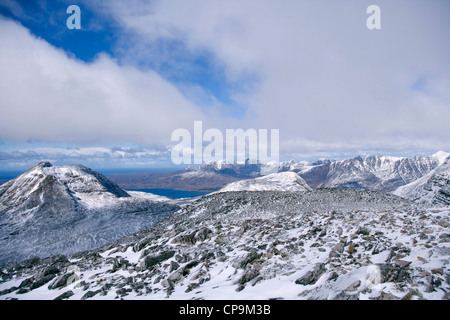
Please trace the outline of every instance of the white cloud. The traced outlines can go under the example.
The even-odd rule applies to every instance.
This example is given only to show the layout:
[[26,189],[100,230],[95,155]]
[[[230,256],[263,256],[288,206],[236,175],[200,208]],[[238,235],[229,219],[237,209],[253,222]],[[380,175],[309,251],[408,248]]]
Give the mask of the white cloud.
[[[114,144],[129,142],[137,144],[169,143],[170,133],[177,128],[191,129],[194,120],[203,120],[205,128],[251,128],[280,129],[280,151],[286,153],[344,153],[368,150],[449,150],[450,132],[447,121],[450,117],[450,44],[447,40],[450,23],[448,1],[376,1],[381,8],[382,30],[366,29],[366,9],[372,1],[227,0],[175,0],[153,1],[134,0],[99,2],[86,1],[85,5],[114,18],[125,29],[115,51],[120,53],[120,63],[105,54],[89,64],[76,60],[29,34],[25,28],[1,18],[0,48],[0,139],[22,141],[30,139],[71,143]],[[181,41],[190,56],[200,52],[210,52],[214,67],[224,70],[227,82],[238,82],[244,74],[257,76],[258,85],[249,90],[230,91],[230,96],[249,106],[246,115],[242,120],[225,119],[219,110],[227,107],[199,86],[174,85],[154,71],[140,69],[132,64],[147,57],[174,64],[180,63],[178,71],[189,77],[189,66],[182,60],[157,57],[162,53],[148,45],[161,39]],[[426,77],[426,90],[413,90],[414,84]],[[209,110],[198,105],[208,103],[212,106]]]
[[[243,127],[280,128],[282,139],[317,141],[318,145],[342,145],[343,151],[358,150],[365,144],[382,149],[425,147],[431,150],[444,146],[449,149],[450,133],[446,126],[450,115],[450,96],[448,91],[450,68],[450,45],[446,39],[450,24],[447,13],[450,8],[448,1],[378,1],[382,14],[382,30],[368,30],[366,25],[368,1],[273,1],[269,0],[211,1],[190,1],[174,0],[149,2],[136,0],[131,4],[117,1],[108,4],[107,8],[125,28],[147,41],[165,38],[182,40],[188,48],[209,50],[224,67],[229,81],[236,80],[244,71],[257,74],[261,83],[258,89],[244,97],[250,106]],[[411,87],[424,74],[434,82],[427,84],[429,92],[415,92]],[[297,144],[297,151],[310,146]]]
[[201,119],[205,116],[197,107],[183,96],[176,87],[151,70],[143,72],[131,66],[120,65],[109,56],[101,55],[93,62],[88,64],[70,57],[64,52],[33,36],[25,28],[14,22],[0,17],[0,41],[2,45],[0,52],[0,139],[8,141],[19,141],[35,140],[71,143],[121,143],[130,142],[143,144],[170,143],[170,134],[175,128],[190,126],[195,119]]
[[18,169],[26,169],[33,166],[42,161],[50,161],[53,165],[81,164],[99,169],[140,168],[148,169],[150,167],[171,167],[170,161],[170,150],[167,148],[155,147],[114,147],[110,148],[102,147],[83,147],[79,148],[71,147],[64,148],[58,147],[34,147],[10,149],[0,152],[0,167],[3,170]]

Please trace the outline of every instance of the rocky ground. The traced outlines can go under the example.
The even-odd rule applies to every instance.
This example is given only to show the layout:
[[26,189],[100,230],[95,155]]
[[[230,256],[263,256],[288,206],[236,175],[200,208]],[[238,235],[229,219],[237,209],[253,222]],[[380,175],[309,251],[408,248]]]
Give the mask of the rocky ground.
[[311,192],[231,192],[215,194],[203,197],[150,228],[95,250],[79,253],[69,257],[55,256],[44,259],[33,258],[1,269],[0,299],[346,299],[450,299],[450,271],[448,267],[450,256],[449,207],[432,208],[418,205],[395,196],[355,189],[319,189]]

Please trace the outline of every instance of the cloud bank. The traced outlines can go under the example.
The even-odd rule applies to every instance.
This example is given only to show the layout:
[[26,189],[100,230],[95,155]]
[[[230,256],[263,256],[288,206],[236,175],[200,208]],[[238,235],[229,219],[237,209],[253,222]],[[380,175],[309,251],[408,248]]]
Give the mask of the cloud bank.
[[151,70],[141,71],[131,66],[119,65],[112,57],[100,54],[93,63],[86,63],[68,55],[63,51],[52,47],[42,39],[38,39],[17,23],[4,19],[0,19],[2,49],[0,51],[0,99],[1,103],[0,120],[0,139],[8,141],[23,141],[32,140],[73,143],[104,143],[115,142],[120,143],[133,142],[143,144],[166,143],[173,127],[188,126],[195,119],[204,117],[201,111],[181,94],[176,87]]
[[71,147],[62,148],[58,147],[45,147],[16,149],[4,151],[0,151],[0,168],[4,171],[25,170],[33,166],[42,161],[49,161],[54,165],[77,164],[79,163],[93,168],[102,170],[115,169],[130,169],[130,168],[146,170],[153,168],[167,169],[168,168],[178,168],[170,163],[170,150],[166,148],[154,146],[152,147],[83,147],[79,148]]
[[[285,144],[300,151],[305,140],[324,146],[342,145],[344,149],[359,149],[367,142],[369,148],[448,148],[450,133],[446,128],[446,120],[450,115],[449,77],[450,71],[450,44],[444,40],[450,27],[446,13],[450,7],[446,1],[378,1],[382,11],[382,30],[368,30],[366,26],[366,9],[370,3],[366,1],[245,1],[157,1],[150,4],[136,0],[132,7],[116,1],[108,8],[125,27],[147,41],[163,38],[182,39],[188,48],[202,48],[210,51],[225,67],[227,77],[231,82],[246,72],[258,75],[260,85],[257,90],[244,97],[249,106],[244,123],[250,127],[281,128]],[[136,6],[145,10],[133,10]]]

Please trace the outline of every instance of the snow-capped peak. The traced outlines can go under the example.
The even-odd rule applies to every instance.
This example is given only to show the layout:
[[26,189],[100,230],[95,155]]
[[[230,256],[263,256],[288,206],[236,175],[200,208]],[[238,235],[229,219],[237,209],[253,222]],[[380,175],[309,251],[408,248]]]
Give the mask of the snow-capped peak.
[[136,193],[129,194],[102,175],[82,165],[54,166],[48,162],[41,162],[18,177],[0,186],[0,265],[20,259],[29,258],[31,254],[41,256],[59,253],[71,253],[93,248],[107,243],[151,225],[179,208],[175,205],[151,195]]
[[67,186],[71,190],[77,193],[108,193],[116,197],[129,197],[129,195],[122,189],[100,174],[82,165],[69,165],[60,167],[50,165],[42,168],[42,172],[46,175],[52,175],[60,182]]
[[[57,193],[61,202],[64,199],[77,202],[88,208],[102,206],[116,199],[129,197],[128,193],[102,175],[88,168],[81,165],[54,166],[49,162],[41,162],[18,177],[6,183],[0,187],[0,195],[1,197],[0,210],[8,210],[17,211],[23,206],[29,209],[34,208],[38,208],[41,203],[45,203],[46,199]],[[32,201],[29,199],[37,199]]]

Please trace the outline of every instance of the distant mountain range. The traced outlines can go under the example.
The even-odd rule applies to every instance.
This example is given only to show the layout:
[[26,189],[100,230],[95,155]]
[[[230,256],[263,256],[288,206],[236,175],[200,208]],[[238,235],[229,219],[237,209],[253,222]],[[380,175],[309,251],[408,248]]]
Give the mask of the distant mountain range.
[[326,162],[318,165],[306,166],[299,173],[311,187],[353,187],[384,192],[391,192],[401,186],[409,183],[420,178],[442,164],[449,155],[449,153],[439,152],[433,155],[425,157],[417,157],[405,158],[382,156],[376,156],[358,157],[346,160]]
[[398,188],[419,179],[444,163],[450,154],[441,151],[430,156],[422,157],[418,156],[410,157],[373,156],[358,157],[336,161],[322,159],[309,163],[304,161],[300,162],[292,160],[279,163],[257,164],[248,162],[241,164],[230,164],[220,161],[203,164],[197,168],[189,167],[184,170],[175,172],[120,174],[109,176],[110,179],[125,189],[154,188],[160,188],[195,191],[215,191],[232,182],[260,177],[266,174],[289,171],[297,173],[313,189],[320,187],[351,187],[386,192],[393,192]]
[[242,180],[242,177],[236,177],[213,172],[206,172],[201,170],[190,168],[179,171],[160,171],[133,173],[118,174],[108,175],[108,178],[125,189],[167,189],[191,191],[210,192],[218,190],[227,184],[231,182]]
[[[300,175],[306,176],[311,175],[311,172],[324,170],[323,166],[328,168],[328,179],[317,188],[342,188],[347,187],[392,193],[406,199],[412,200],[417,203],[431,205],[450,205],[450,157],[445,153],[441,152],[430,157],[409,159],[403,158],[369,157],[365,159],[357,158],[338,162],[324,161],[310,165],[305,165],[299,168],[295,163],[298,173],[291,171],[280,172],[256,178],[242,180],[228,184],[216,192],[241,191],[294,191],[303,192],[312,190]],[[407,182],[427,171],[437,163],[436,167],[427,173],[407,184],[394,189],[398,184]],[[284,165],[283,169],[292,170],[292,167]]]
[[144,228],[151,225],[177,210],[179,207],[164,198],[137,192],[127,192],[100,174],[80,165],[57,167],[47,162],[42,162],[16,178],[0,186],[0,264],[20,260],[34,256],[45,256],[58,253],[68,254],[97,247]]

